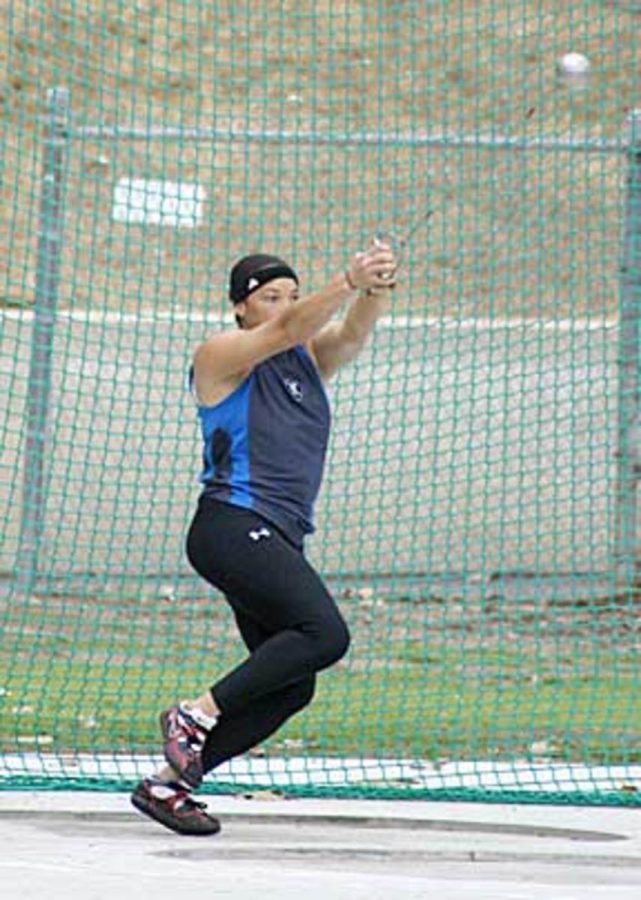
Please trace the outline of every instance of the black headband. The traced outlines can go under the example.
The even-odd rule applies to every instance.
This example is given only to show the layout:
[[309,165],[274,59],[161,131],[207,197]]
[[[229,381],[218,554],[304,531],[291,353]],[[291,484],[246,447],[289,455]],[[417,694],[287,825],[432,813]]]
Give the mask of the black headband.
[[295,271],[283,260],[277,257],[264,254],[254,254],[240,259],[233,267],[230,274],[229,297],[233,303],[242,302],[255,290],[275,278],[284,277],[292,279],[298,284],[299,280]]

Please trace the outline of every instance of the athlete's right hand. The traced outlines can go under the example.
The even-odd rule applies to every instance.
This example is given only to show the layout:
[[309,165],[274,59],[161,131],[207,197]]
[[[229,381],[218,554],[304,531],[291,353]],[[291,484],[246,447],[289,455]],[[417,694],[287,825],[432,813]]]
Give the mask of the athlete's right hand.
[[390,245],[382,243],[374,243],[366,251],[357,253],[352,258],[346,274],[348,283],[355,288],[362,290],[393,287],[395,283],[395,276],[398,263]]

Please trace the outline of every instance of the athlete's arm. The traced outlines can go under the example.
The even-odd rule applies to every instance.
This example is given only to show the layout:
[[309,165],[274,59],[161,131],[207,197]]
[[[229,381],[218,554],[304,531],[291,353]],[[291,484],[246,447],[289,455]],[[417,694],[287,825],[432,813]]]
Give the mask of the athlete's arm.
[[346,274],[337,275],[325,288],[294,303],[277,316],[254,328],[216,334],[200,345],[194,354],[194,367],[197,379],[211,386],[223,383],[246,372],[264,360],[295,345],[307,343],[331,318],[356,290],[362,291],[381,286],[393,269],[393,257],[387,248],[374,247],[355,255]]
[[343,321],[332,322],[325,326],[310,342],[310,348],[324,381],[330,379],[339,368],[355,359],[362,350],[378,319],[390,309],[391,288],[383,288],[362,292],[352,303]]

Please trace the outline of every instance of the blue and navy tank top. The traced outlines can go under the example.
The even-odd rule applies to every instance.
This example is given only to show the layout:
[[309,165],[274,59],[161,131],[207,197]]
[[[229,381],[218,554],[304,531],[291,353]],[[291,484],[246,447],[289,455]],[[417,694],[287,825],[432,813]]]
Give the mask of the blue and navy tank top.
[[[329,435],[331,416],[329,402],[317,368],[306,349],[300,345],[276,355],[257,365],[246,379],[226,398],[213,406],[197,404],[203,439],[203,469],[200,477],[204,496],[255,511],[280,529],[294,544],[301,546],[305,535],[314,531],[313,508],[321,483]],[[193,370],[190,374],[190,384],[193,388]]]

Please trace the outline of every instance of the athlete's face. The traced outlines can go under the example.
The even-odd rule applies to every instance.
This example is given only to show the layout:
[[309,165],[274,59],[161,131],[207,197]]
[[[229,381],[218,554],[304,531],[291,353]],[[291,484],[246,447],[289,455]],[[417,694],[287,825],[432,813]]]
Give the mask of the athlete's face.
[[295,280],[286,277],[282,277],[271,280],[254,291],[243,301],[235,305],[235,314],[242,319],[242,328],[253,328],[277,316],[299,298],[299,289]]

